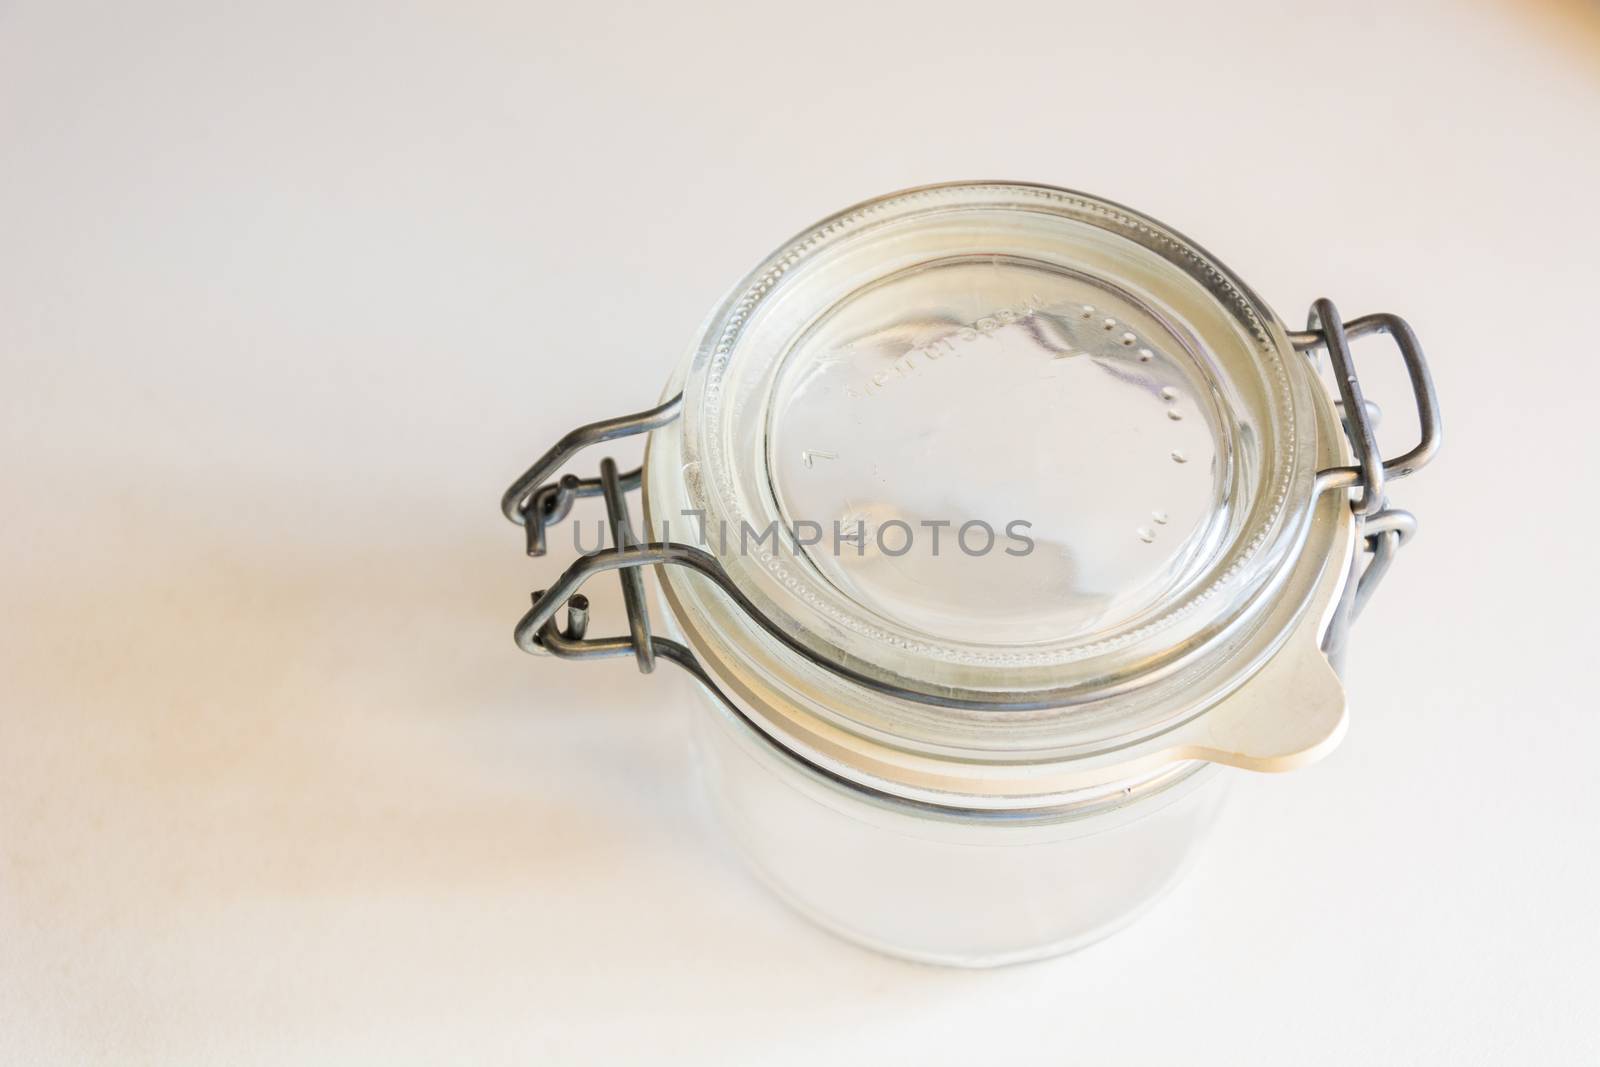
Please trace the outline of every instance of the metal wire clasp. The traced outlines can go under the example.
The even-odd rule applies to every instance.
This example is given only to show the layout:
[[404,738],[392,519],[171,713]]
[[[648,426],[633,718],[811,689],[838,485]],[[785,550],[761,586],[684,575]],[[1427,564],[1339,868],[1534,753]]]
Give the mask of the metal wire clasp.
[[[1372,557],[1363,567],[1362,552],[1352,562],[1352,573],[1325,637],[1324,649],[1337,666],[1342,661],[1349,630],[1388,571],[1397,552],[1416,532],[1416,519],[1410,512],[1388,505],[1387,484],[1415,473],[1434,458],[1442,437],[1442,424],[1430,371],[1415,333],[1403,319],[1391,314],[1368,315],[1345,323],[1330,299],[1316,299],[1307,316],[1307,330],[1288,334],[1296,349],[1309,355],[1326,349],[1334,373],[1345,432],[1351,443],[1357,464],[1323,469],[1317,473],[1314,491],[1361,490],[1351,502],[1363,548]],[[1374,332],[1390,335],[1399,350],[1408,374],[1417,411],[1421,435],[1417,445],[1395,459],[1383,460],[1376,438],[1376,406],[1365,399],[1348,342]]]
[[[566,434],[507,489],[501,500],[501,509],[507,519],[526,528],[526,551],[529,556],[542,556],[546,550],[545,528],[565,518],[577,498],[600,495],[604,489],[601,478],[580,479],[570,475],[553,484],[549,479],[575,454],[589,446],[657,429],[673,421],[682,412],[681,392],[656,407],[643,412],[588,424]],[[624,492],[639,488],[642,469],[635,469],[617,476],[619,489]]]
[[[546,527],[565,519],[577,498],[598,495],[604,498],[612,547],[594,555],[618,562],[604,569],[618,569],[629,626],[628,635],[600,639],[587,637],[589,600],[572,589],[533,592],[533,606],[514,631],[518,645],[531,652],[542,651],[568,658],[601,658],[633,654],[642,673],[651,673],[658,655],[679,663],[699,676],[701,672],[686,648],[652,634],[640,566],[650,562],[635,540],[624,494],[641,484],[642,467],[621,474],[611,458],[601,460],[599,477],[583,479],[568,474],[555,483],[549,480],[562,465],[587,446],[654,430],[674,420],[681,410],[681,394],[648,411],[586,425],[567,434],[516,480],[502,497],[501,508],[506,517],[526,528],[526,549],[528,556],[541,556],[547,551]],[[563,598],[567,607],[566,626],[559,626],[554,618]]]
[[[766,615],[733,583],[713,556],[698,547],[670,542],[636,543],[624,494],[641,485],[641,469],[621,473],[612,459],[602,460],[598,478],[552,477],[571,457],[588,446],[658,429],[680,416],[683,400],[681,393],[650,410],[586,425],[567,434],[514,482],[500,501],[505,517],[526,528],[526,550],[531,557],[545,554],[547,527],[564,519],[578,497],[604,496],[612,545],[578,558],[549,590],[538,591],[514,633],[522,649],[576,659],[633,655],[641,671],[649,674],[658,658],[675,662],[717,692],[687,646],[652,634],[641,568],[676,564],[707,578],[747,617],[783,647],[843,677],[894,695],[959,708],[1033,708],[1053,706],[1055,691],[976,698],[958,694],[909,689],[824,658]],[[1362,543],[1372,559],[1363,566],[1363,553],[1358,553],[1323,646],[1337,666],[1349,627],[1416,526],[1413,515],[1387,505],[1385,486],[1422,468],[1435,454],[1442,433],[1432,381],[1419,344],[1407,323],[1393,315],[1372,315],[1343,324],[1330,300],[1313,304],[1306,331],[1288,334],[1296,349],[1309,355],[1326,348],[1337,377],[1345,425],[1358,464],[1318,471],[1314,491],[1362,490],[1352,502]],[[1363,398],[1348,340],[1379,331],[1393,336],[1406,363],[1423,431],[1419,445],[1394,460],[1383,461],[1377,447],[1372,406]],[[629,629],[628,634],[605,638],[588,637],[588,600],[578,591],[589,577],[611,569],[619,572]],[[555,618],[564,602],[567,610],[564,627]]]

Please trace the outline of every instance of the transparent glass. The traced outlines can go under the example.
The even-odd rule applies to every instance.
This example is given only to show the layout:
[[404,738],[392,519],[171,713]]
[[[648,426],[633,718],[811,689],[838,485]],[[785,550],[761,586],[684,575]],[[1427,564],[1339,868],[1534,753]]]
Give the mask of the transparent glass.
[[[1327,685],[1316,629],[1338,596],[1354,534],[1348,505],[1312,489],[1316,470],[1344,459],[1336,413],[1276,317],[1224,267],[1175,231],[1111,203],[1049,187],[983,182],[909,190],[853,207],[799,235],[752,270],[714,310],[666,394],[682,393],[682,417],[652,432],[642,483],[652,540],[697,539],[755,609],[802,648],[778,641],[700,573],[661,568],[662,629],[686,644],[716,692],[696,719],[696,742],[713,808],[752,865],[778,894],[826,928],[885,952],[930,962],[982,966],[1036,958],[1081,946],[1129,922],[1181,876],[1216,815],[1227,770],[1207,760],[1262,767],[1286,744],[1321,745],[1342,723],[1342,691]],[[740,527],[785,531],[770,542],[744,540]],[[1292,731],[1263,722],[1280,700]],[[1301,690],[1274,692],[1259,679],[1287,678]]]
[[831,305],[792,345],[772,389],[766,432],[768,473],[780,514],[838,524],[854,538],[838,552],[827,538],[805,555],[821,578],[881,626],[894,624],[956,646],[1011,648],[1101,637],[1170,600],[1227,527],[1231,429],[1184,338],[1125,295],[1084,275],[1037,259],[969,254],[938,257],[871,283]]
[[1226,770],[1213,764],[1190,764],[1170,769],[1157,780],[1130,780],[1126,798],[1112,790],[1038,813],[931,812],[925,808],[866,793],[811,771],[705,694],[694,717],[694,740],[702,779],[715,817],[762,882],[801,913],[834,933],[878,951],[923,962],[972,967],[998,966],[1065,953],[1107,936],[1138,917],[1181,879],[1217,816],[1225,792]]
[[[711,317],[685,375],[681,463],[689,510],[702,517],[718,562],[749,599],[823,659],[937,701],[1075,703],[1161,665],[1206,654],[1255,612],[1303,539],[1315,465],[1306,432],[1314,402],[1308,376],[1267,312],[1188,240],[1111,204],[1045,187],[999,184],[930,187],[876,200],[821,223],[761,263]],[[768,543],[745,539],[744,529],[786,531]]]

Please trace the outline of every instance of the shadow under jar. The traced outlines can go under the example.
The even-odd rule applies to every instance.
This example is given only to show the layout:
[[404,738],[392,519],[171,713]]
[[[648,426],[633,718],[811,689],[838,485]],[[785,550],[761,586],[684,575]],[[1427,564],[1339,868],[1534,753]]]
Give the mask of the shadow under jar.
[[[572,658],[632,656],[646,672],[664,658],[693,673],[706,694],[694,733],[712,805],[755,869],[776,892],[826,928],[883,951],[928,962],[981,966],[1038,958],[1076,948],[1125,924],[1178,879],[1215,816],[1228,767],[1277,772],[1313,762],[1339,741],[1347,718],[1338,667],[1350,624],[1416,524],[1386,502],[1385,486],[1431,459],[1440,435],[1433,386],[1412,331],[1390,314],[1342,322],[1329,301],[1315,302],[1305,331],[1289,331],[1262,301],[1200,247],[1156,221],[1082,193],[1023,183],[961,183],[906,190],[856,206],[810,228],[755,267],[713,312],[655,409],[575,429],[508,489],[502,504],[536,556],[579,496],[604,496],[612,539],[538,594],[515,634],[524,650]],[[1406,362],[1423,432],[1416,448],[1384,461],[1348,342],[1387,333]],[[648,431],[642,470],[555,477],[580,448]],[[592,638],[581,584],[602,570],[619,573],[629,620],[626,635]],[[642,485],[646,534],[636,539],[624,494]],[[641,573],[646,566],[659,573],[655,634]],[[1336,388],[1331,394],[1317,374],[1326,353]]]

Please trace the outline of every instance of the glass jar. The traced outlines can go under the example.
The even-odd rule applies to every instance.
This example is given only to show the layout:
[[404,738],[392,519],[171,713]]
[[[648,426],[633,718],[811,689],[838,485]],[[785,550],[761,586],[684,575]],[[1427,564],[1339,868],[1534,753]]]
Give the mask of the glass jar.
[[[1016,183],[962,183],[907,190],[855,206],[807,230],[756,266],[712,313],[656,409],[575,429],[509,488],[502,505],[537,556],[579,496],[604,496],[611,546],[580,557],[517,625],[521,648],[568,658],[632,656],[644,672],[665,658],[694,674],[707,696],[694,728],[702,776],[730,834],[773,890],[824,926],[886,952],[938,963],[989,966],[1079,947],[1129,921],[1179,877],[1215,816],[1228,767],[1278,772],[1316,760],[1340,740],[1347,710],[1337,671],[1350,624],[1416,524],[1386,502],[1385,485],[1425,465],[1440,439],[1433,385],[1412,330],[1390,314],[1343,322],[1329,301],[1315,302],[1305,331],[1291,331],[1227,269],[1182,235],[1128,209],[1067,190]],[[1375,332],[1391,336],[1407,366],[1423,432],[1416,448],[1382,459],[1348,342]],[[625,474],[603,459],[598,478],[554,475],[581,447],[648,431],[645,464]],[[600,570],[620,575],[628,634],[591,638],[581,584]],[[624,494],[642,486],[647,538],[636,541]],[[643,568],[657,569],[659,598],[651,616]],[[1338,399],[1317,378],[1320,353],[1327,352]]]

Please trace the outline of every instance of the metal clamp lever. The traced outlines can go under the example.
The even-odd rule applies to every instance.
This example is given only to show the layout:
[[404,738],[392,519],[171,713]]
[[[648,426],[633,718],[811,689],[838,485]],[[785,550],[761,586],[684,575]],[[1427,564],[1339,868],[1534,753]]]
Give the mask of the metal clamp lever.
[[[634,655],[642,673],[651,672],[658,657],[682,667],[735,714],[744,715],[714,684],[686,645],[651,633],[640,567],[649,560],[618,566],[630,631],[627,635],[604,638],[588,638],[589,601],[575,590],[583,578],[571,582],[572,568],[552,591],[534,591],[531,608],[515,628],[516,644],[530,652],[543,651],[562,658],[587,659]],[[566,486],[595,485],[605,500],[614,547],[583,558],[590,561],[597,556],[628,560],[649,551],[653,546],[635,546],[624,493],[639,484],[639,470],[620,476],[612,458],[602,460],[597,480],[563,479],[563,503],[555,520],[545,511],[535,511],[533,525],[557,521],[566,514],[575,495],[592,495]],[[679,398],[641,415],[584,427],[567,436],[506,493],[505,502],[514,503],[517,516],[531,510],[546,486],[541,482],[584,444],[654,428],[649,422],[670,405],[672,409],[661,424],[675,416]],[[639,428],[593,437],[596,426],[614,428],[630,422]],[[558,626],[554,617],[564,599],[567,608],[566,627]],[[542,554],[543,542],[535,553],[530,539],[530,554]],[[537,484],[541,487],[529,494],[526,487]]]
[[[1360,488],[1361,492],[1351,505],[1357,516],[1357,533],[1371,558],[1363,568],[1360,552],[1352,562],[1351,575],[1324,640],[1324,649],[1337,666],[1342,660],[1349,629],[1391,566],[1396,552],[1416,533],[1417,521],[1410,512],[1388,506],[1386,483],[1410,475],[1430,462],[1437,452],[1443,431],[1431,375],[1416,335],[1404,320],[1392,314],[1367,315],[1344,324],[1330,299],[1315,300],[1308,314],[1307,330],[1288,334],[1296,349],[1309,355],[1326,348],[1336,380],[1345,431],[1355,453],[1356,465],[1326,468],[1317,473],[1314,492]],[[1384,460],[1376,442],[1374,408],[1365,399],[1348,342],[1371,333],[1385,333],[1393,338],[1405,364],[1417,409],[1421,438],[1415,447],[1393,460]]]
[[[580,593],[567,591],[566,577],[555,590],[533,592],[531,609],[518,625],[514,635],[519,646],[530,652],[544,651],[560,657],[577,659],[606,658],[634,654],[642,673],[652,672],[657,655],[677,664],[709,686],[710,682],[688,648],[671,640],[652,636],[639,565],[618,567],[629,625],[629,635],[599,639],[587,637],[589,600]],[[637,553],[624,497],[623,484],[613,459],[602,460],[598,482],[605,500],[614,547],[597,555],[626,559]],[[566,627],[559,627],[553,617],[564,598],[567,608]]]
[[[604,491],[600,478],[582,479],[569,475],[554,483],[548,481],[572,456],[588,446],[654,430],[672,422],[681,413],[682,397],[680,393],[654,408],[639,413],[588,424],[566,434],[507,489],[502,498],[501,509],[507,519],[526,528],[526,549],[529,556],[542,556],[546,550],[545,529],[565,518],[577,498],[599,495]],[[634,469],[618,476],[619,488],[623,492],[639,487],[642,469]]]
[[[1370,517],[1382,508],[1386,482],[1408,476],[1426,465],[1436,454],[1443,431],[1434,386],[1422,349],[1410,325],[1394,314],[1373,314],[1343,323],[1333,302],[1323,297],[1314,302],[1308,314],[1307,330],[1288,334],[1296,350],[1309,354],[1324,348],[1328,351],[1357,465],[1327,468],[1317,473],[1316,492],[1361,487],[1362,493],[1354,505],[1359,514]],[[1422,440],[1413,448],[1395,459],[1384,461],[1378,449],[1371,412],[1365,401],[1348,342],[1373,333],[1386,333],[1394,339],[1405,363],[1417,408]]]

